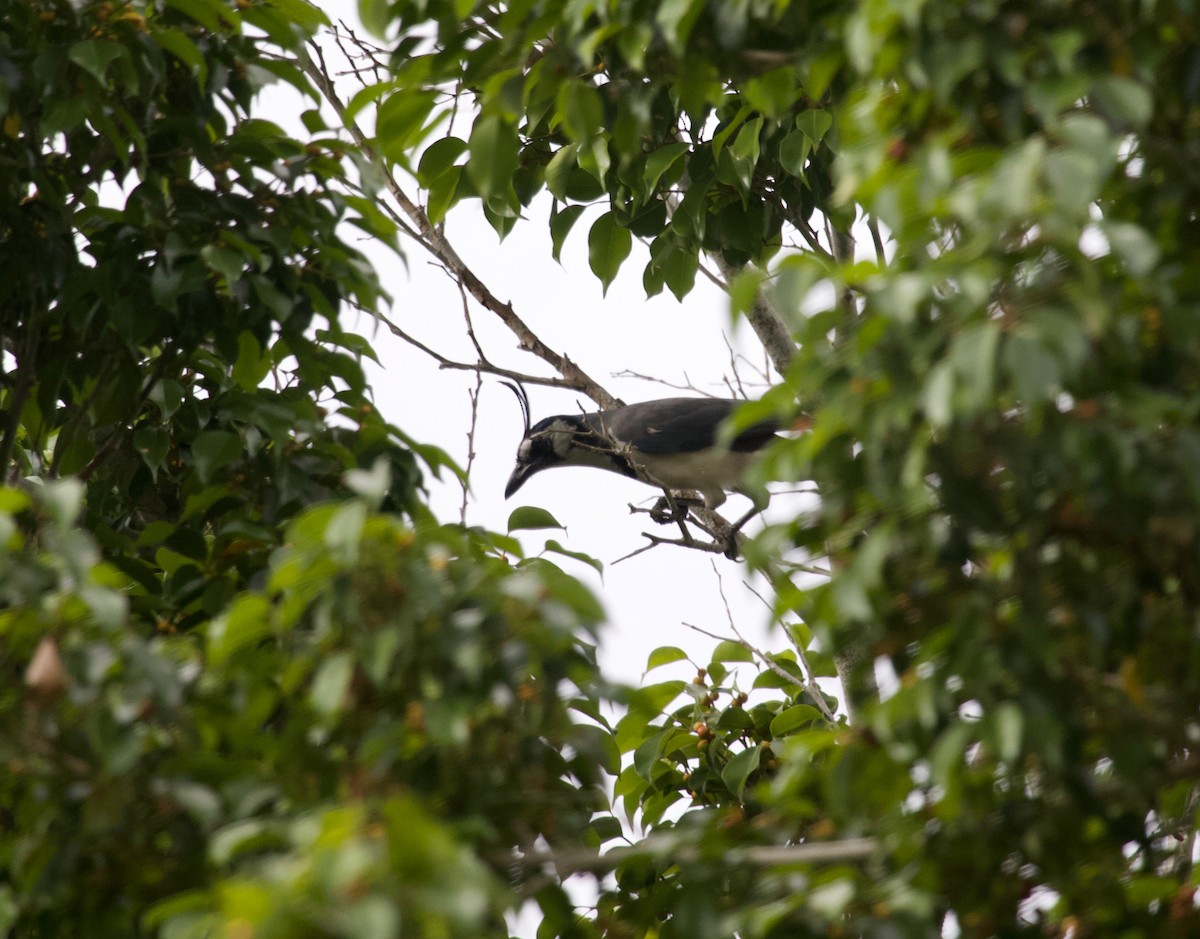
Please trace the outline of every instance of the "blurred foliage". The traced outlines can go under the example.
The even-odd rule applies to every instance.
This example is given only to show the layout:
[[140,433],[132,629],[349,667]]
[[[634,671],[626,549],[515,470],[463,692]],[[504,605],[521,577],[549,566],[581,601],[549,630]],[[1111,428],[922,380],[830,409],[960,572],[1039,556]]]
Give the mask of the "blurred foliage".
[[[0,356],[0,665],[0,930],[23,936],[501,936],[523,902],[537,903],[541,936],[792,936],[1193,935],[1199,726],[1200,327],[1200,45],[1193,2],[649,0],[561,4],[362,0],[363,19],[392,52],[386,80],[362,89],[348,111],[373,113],[376,153],[416,177],[432,220],[473,199],[503,235],[545,189],[555,253],[586,214],[591,268],[607,285],[640,237],[650,243],[645,288],[686,296],[705,254],[743,271],[730,287],[735,312],[765,296],[797,337],[795,360],[762,408],[811,414],[812,432],[773,449],[766,474],[819,484],[819,508],[762,533],[745,553],[774,579],[776,611],[793,648],[765,655],[724,642],[700,668],[675,646],[651,655],[652,683],[618,694],[597,675],[591,644],[601,609],[580,583],[506,534],[438,523],[424,504],[423,473],[460,472],[440,450],[415,443],[375,410],[360,364],[373,350],[338,319],[344,306],[375,310],[381,288],[347,230],[396,246],[396,230],[376,208],[367,154],[325,123],[302,67],[302,45],[328,21],[304,0],[175,0],[77,4],[64,0],[0,6]],[[804,671],[832,676],[832,650],[861,649],[854,725],[828,722]],[[296,141],[255,109],[267,82],[292,88],[310,138]],[[575,871],[605,872],[596,852],[638,830],[645,850],[617,852],[585,910],[563,882]],[[871,836],[871,856],[822,865],[787,859],[786,848]],[[815,587],[786,575],[789,560],[828,555],[834,575]],[[509,532],[557,528],[549,513],[521,510]],[[872,669],[896,676],[881,699],[863,692]]]
[[[388,86],[363,92],[380,101],[380,146],[426,188],[435,220],[460,200],[477,199],[502,235],[544,189],[555,198],[549,224],[556,252],[584,218],[592,270],[607,285],[627,258],[634,236],[649,243],[645,288],[685,296],[706,253],[742,270],[730,289],[735,313],[764,295],[794,331],[797,355],[762,408],[811,413],[813,432],[777,447],[766,463],[769,478],[816,480],[822,497],[816,512],[764,532],[746,554],[775,580],[778,616],[828,649],[861,649],[860,671],[896,675],[882,703],[864,694],[855,726],[833,730],[805,711],[800,684],[750,706],[725,704],[722,668],[705,682],[655,684],[636,693],[616,738],[629,755],[616,794],[654,828],[777,840],[872,833],[881,852],[862,869],[739,877],[695,868],[656,868],[624,906],[642,935],[937,935],[948,921],[967,934],[1184,935],[1200,928],[1192,899],[1200,693],[1200,559],[1196,550],[1200,508],[1200,279],[1200,47],[1194,2],[863,1],[853,3],[683,0],[488,5],[362,0],[364,19],[394,52]],[[829,556],[835,576],[815,587],[798,586],[780,562],[790,556]],[[381,119],[419,97],[426,107],[393,125]]]
[[[526,560],[512,537],[437,523],[425,506],[422,473],[461,473],[441,451],[414,442],[376,411],[361,366],[372,347],[340,324],[344,306],[373,310],[382,296],[374,272],[351,242],[363,233],[395,247],[395,231],[358,187],[345,143],[324,127],[296,54],[327,17],[302,0],[76,4],[63,1],[0,6],[0,356],[0,466],[0,669],[0,934],[25,937],[198,936],[472,936],[507,933],[503,914],[520,901],[507,866],[515,846],[581,840],[604,800],[599,780],[618,758],[598,725],[591,632],[601,612],[586,589],[545,559]],[[266,84],[290,85],[312,139],[296,141],[255,109]]]

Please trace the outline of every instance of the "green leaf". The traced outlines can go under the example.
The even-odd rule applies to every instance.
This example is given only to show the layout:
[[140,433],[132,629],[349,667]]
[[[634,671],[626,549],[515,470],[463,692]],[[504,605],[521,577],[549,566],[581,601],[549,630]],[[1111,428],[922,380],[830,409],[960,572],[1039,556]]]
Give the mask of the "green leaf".
[[798,115],[795,121],[795,126],[811,143],[815,147],[822,141],[832,126],[833,118],[829,112],[822,109],[809,109]]
[[1093,153],[1071,149],[1052,151],[1046,155],[1043,165],[1049,191],[1065,211],[1074,214],[1082,214],[1098,196],[1103,172],[1102,162]]
[[428,120],[436,102],[435,94],[424,90],[408,88],[391,95],[379,106],[376,124],[376,134],[379,148],[384,155],[397,162],[405,162],[414,146],[423,138],[430,128]]
[[313,707],[320,716],[328,718],[340,713],[343,709],[347,693],[354,670],[354,658],[349,651],[343,650],[332,655],[321,663],[313,680],[309,697]]
[[610,211],[604,214],[593,223],[589,233],[589,263],[594,274],[601,280],[605,294],[631,249],[632,238],[628,230],[619,224],[614,213]]
[[258,386],[270,371],[272,364],[271,356],[265,354],[257,339],[247,331],[243,331],[238,338],[238,354],[233,366],[231,374],[235,382],[246,391],[252,391]]
[[460,190],[463,168],[455,165],[434,179],[429,186],[427,197],[427,210],[429,218],[432,223],[437,224],[444,220],[448,212],[461,198]]
[[391,19],[391,5],[390,0],[359,0],[358,5],[359,16],[365,28],[376,37],[384,38]]
[[[164,926],[177,917],[184,918],[189,914],[206,912],[212,908],[212,897],[208,889],[197,889],[175,894],[150,905],[142,915],[139,923],[145,927],[154,928]],[[166,928],[158,933],[166,939],[171,935]]]
[[557,200],[564,201],[568,198],[568,189],[570,184],[572,173],[577,167],[577,161],[579,149],[577,145],[568,145],[560,148],[550,160],[545,169],[545,177],[546,187]]
[[759,157],[761,144],[760,139],[764,119],[760,116],[745,123],[738,132],[727,152],[731,158],[743,191],[748,192],[750,188]]
[[550,539],[545,542],[544,550],[562,555],[579,561],[593,568],[599,573],[603,574],[604,565],[601,561],[594,557],[583,552],[569,550],[562,546],[557,540]]
[[391,485],[392,473],[388,461],[382,455],[373,462],[370,469],[354,469],[346,471],[343,475],[343,481],[349,490],[366,500],[376,508],[381,505]]
[[948,727],[942,732],[934,744],[930,756],[930,764],[933,781],[947,790],[944,800],[950,800],[948,808],[953,809],[958,797],[959,783],[964,767],[966,749],[972,741],[973,728],[968,724],[960,720]]
[[660,181],[666,173],[672,169],[690,149],[687,143],[678,142],[664,145],[651,152],[647,158],[645,168],[643,172],[643,181],[648,192],[653,192],[658,186]]
[[48,479],[36,494],[38,502],[51,518],[55,526],[62,530],[67,530],[73,527],[82,509],[85,492],[84,484],[75,478]]
[[1004,701],[997,705],[988,717],[992,732],[992,739],[996,757],[1013,766],[1021,754],[1024,731],[1024,716],[1019,705],[1012,701]]
[[754,654],[741,643],[734,640],[723,640],[715,647],[710,659],[715,662],[728,662],[732,661],[751,662],[755,660]]
[[335,559],[347,566],[352,566],[357,563],[363,530],[367,518],[368,508],[362,500],[353,500],[340,505],[330,518],[326,527],[323,540]]
[[547,529],[552,528],[566,530],[549,511],[536,506],[522,506],[513,510],[509,517],[506,531]]
[[740,752],[731,758],[721,772],[721,779],[737,799],[741,799],[749,777],[758,769],[761,759],[761,747],[756,745]]
[[661,0],[655,6],[655,21],[674,55],[680,55],[684,52],[693,29],[705,5],[704,0]]
[[1161,250],[1158,245],[1144,229],[1135,224],[1124,222],[1105,220],[1101,222],[1101,229],[1106,237],[1113,252],[1120,260],[1130,275],[1136,278],[1143,278],[1150,274],[1158,264],[1161,256]]
[[687,652],[677,647],[666,646],[657,648],[650,653],[645,669],[646,673],[661,666],[688,659]]
[[430,182],[453,167],[460,156],[467,151],[468,143],[454,136],[447,136],[432,143],[424,151],[419,162],[417,176],[420,183],[424,186],[428,186]]
[[855,896],[855,885],[847,878],[844,877],[817,885],[809,894],[806,900],[806,906],[827,920],[836,921],[843,917],[848,906]]
[[331,23],[327,15],[318,7],[307,0],[268,0],[269,5],[283,15],[289,23],[298,24],[307,35],[313,35],[322,27],[329,27]]
[[1154,104],[1154,95],[1144,84],[1128,77],[1116,75],[1105,75],[1097,79],[1093,94],[1102,108],[1121,118],[1135,129],[1141,129],[1147,124],[1153,114]]
[[0,486],[0,512],[14,514],[24,511],[30,506],[30,496],[26,491]]
[[168,431],[163,425],[155,423],[144,423],[135,430],[133,437],[134,448],[140,453],[148,468],[156,475],[158,470],[162,466],[170,445],[170,435]]
[[713,136],[711,144],[713,155],[720,158],[729,139],[752,113],[749,107],[743,105],[731,119],[725,122]]
[[809,705],[795,705],[784,710],[772,719],[770,725],[770,733],[772,738],[778,738],[783,737],[823,720],[821,713],[817,708]]
[[629,705],[631,713],[637,711],[644,711],[655,715],[659,714],[685,690],[686,682],[679,680],[674,680],[637,688],[629,693]]
[[252,852],[259,852],[278,845],[281,839],[276,829],[277,823],[269,818],[251,818],[237,821],[213,833],[209,846],[209,856],[212,863],[218,867],[229,863],[241,855]]
[[369,84],[359,89],[350,99],[345,108],[343,119],[346,124],[350,124],[365,107],[382,99],[388,95],[402,90],[405,86],[395,81],[382,81]]
[[123,48],[117,43],[103,39],[89,39],[75,43],[68,52],[68,58],[94,76],[101,84],[105,84],[106,74],[109,65],[123,54]]
[[954,415],[953,400],[955,374],[950,361],[941,361],[932,368],[926,380],[922,395],[922,401],[927,419],[932,427],[939,428],[948,426]]
[[81,96],[49,103],[39,129],[48,139],[58,133],[63,133],[72,131],[82,123],[86,117],[89,109],[89,103],[87,99]]
[[487,200],[491,195],[507,193],[512,190],[512,180],[519,164],[519,141],[515,130],[509,122],[494,114],[483,114],[476,120],[469,138],[470,158],[466,165],[467,173],[481,198]]
[[211,621],[207,631],[207,651],[210,662],[215,666],[223,664],[244,648],[256,644],[271,633],[270,606],[266,598],[257,594],[244,594],[236,598],[229,610]]
[[985,406],[992,397],[996,370],[997,356],[1001,335],[1000,324],[992,319],[969,328],[955,338],[949,357],[957,371],[957,386],[969,391],[967,405],[973,409]]
[[1013,332],[1006,337],[1002,357],[1019,400],[1032,404],[1057,394],[1061,389],[1061,376],[1058,362],[1054,356],[1038,338],[1023,332]]
[[240,31],[240,20],[233,8],[219,0],[166,0],[166,5],[175,8],[196,21],[212,32],[220,34],[227,30]]
[[600,130],[603,119],[603,106],[600,95],[595,86],[585,81],[573,80],[564,83],[558,93],[558,110],[568,136],[577,143],[588,143]]
[[742,93],[748,103],[758,112],[771,119],[779,119],[787,113],[804,91],[802,83],[798,81],[794,66],[783,66],[746,80],[742,85]]
[[763,670],[757,674],[752,684],[752,689],[785,689],[792,691],[803,686],[803,679],[798,672],[798,667],[796,663],[784,660],[776,656],[772,656],[773,661],[787,672],[796,671],[796,678],[790,682],[776,671],[772,669]]
[[238,459],[242,454],[242,445],[239,436],[228,431],[213,430],[202,433],[196,437],[191,446],[193,465],[202,484],[208,484],[218,471]]
[[584,205],[568,205],[559,209],[557,202],[552,207],[550,222],[550,229],[552,244],[552,256],[555,261],[559,261],[562,247],[567,235],[585,209]]
[[589,827],[598,844],[624,837],[624,829],[619,820],[611,816],[601,816],[592,820]]
[[807,161],[812,149],[812,143],[806,135],[797,130],[787,134],[780,144],[778,152],[778,158],[783,169],[793,176],[802,178]]
[[670,731],[662,731],[644,740],[634,751],[633,766],[638,775],[643,779],[649,782],[653,780],[654,769],[661,757],[661,744]]

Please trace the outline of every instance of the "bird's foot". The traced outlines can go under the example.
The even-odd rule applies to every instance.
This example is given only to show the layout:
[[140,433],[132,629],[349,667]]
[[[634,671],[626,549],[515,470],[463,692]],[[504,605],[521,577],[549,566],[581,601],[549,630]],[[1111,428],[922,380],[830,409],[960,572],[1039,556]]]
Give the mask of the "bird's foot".
[[676,523],[681,523],[686,520],[689,512],[692,507],[703,505],[703,500],[664,495],[657,500],[649,513],[652,520],[661,525]]
[[723,538],[725,556],[731,560],[738,560],[740,556],[739,536],[744,525],[761,511],[760,507],[755,506],[730,526]]

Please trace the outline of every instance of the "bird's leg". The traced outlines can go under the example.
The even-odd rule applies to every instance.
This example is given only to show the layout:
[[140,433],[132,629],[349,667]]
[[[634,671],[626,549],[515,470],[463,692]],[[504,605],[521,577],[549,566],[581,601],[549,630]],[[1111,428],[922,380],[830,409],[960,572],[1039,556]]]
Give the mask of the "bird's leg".
[[678,524],[683,541],[689,545],[693,543],[693,538],[690,531],[686,525],[686,520],[690,507],[695,501],[673,495],[668,489],[663,488],[664,496],[658,500],[650,512],[651,518],[659,524],[668,524],[672,522]]
[[768,506],[766,500],[759,500],[755,497],[754,504],[748,512],[730,526],[730,531],[725,538],[725,556],[732,561],[737,561],[739,553],[738,548],[738,536],[747,522]]
[[668,524],[686,520],[690,509],[695,506],[703,505],[703,500],[674,495],[668,490],[664,488],[664,496],[658,499],[650,511],[651,518],[658,524]]

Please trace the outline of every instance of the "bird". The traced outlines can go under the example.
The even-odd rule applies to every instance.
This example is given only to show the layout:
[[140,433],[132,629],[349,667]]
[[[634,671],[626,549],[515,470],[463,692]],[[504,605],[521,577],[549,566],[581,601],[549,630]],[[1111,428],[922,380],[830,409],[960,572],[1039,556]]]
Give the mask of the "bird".
[[[528,398],[523,388],[504,381],[519,399],[524,420],[524,433],[517,452],[516,464],[506,484],[505,497],[510,499],[534,474],[553,467],[580,466],[599,468],[636,479],[667,491],[694,490],[701,494],[705,508],[716,510],[727,500],[726,492],[737,492],[750,498],[754,508],[734,525],[733,533],[767,505],[769,495],[764,487],[746,484],[745,473],[764,449],[773,441],[781,427],[779,420],[765,419],[740,430],[726,444],[719,433],[723,424],[744,402],[736,399],[677,397],[647,401],[588,413],[562,414],[544,418],[531,426]],[[674,514],[665,520],[678,520]]]

